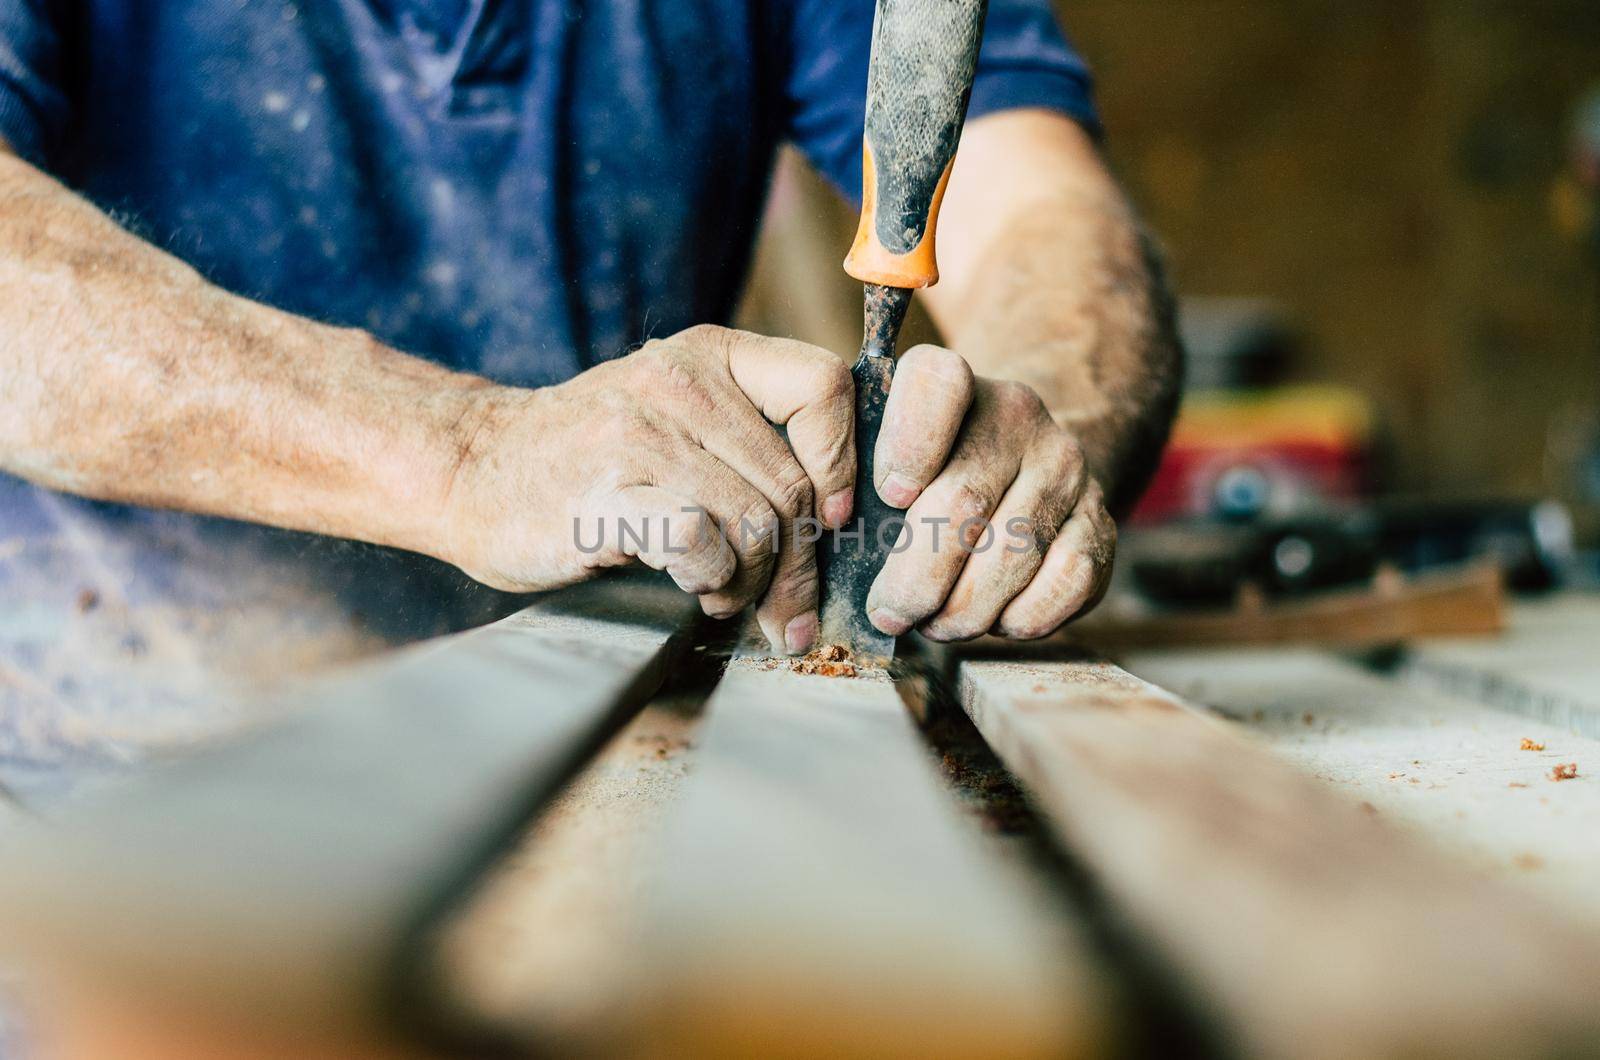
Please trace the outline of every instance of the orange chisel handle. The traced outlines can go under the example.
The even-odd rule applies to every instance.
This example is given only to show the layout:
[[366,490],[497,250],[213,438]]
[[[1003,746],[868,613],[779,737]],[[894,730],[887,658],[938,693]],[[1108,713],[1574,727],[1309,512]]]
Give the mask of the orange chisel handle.
[[863,205],[857,234],[843,268],[863,283],[918,289],[936,283],[935,228],[971,91],[988,0],[877,0],[868,82],[863,151]]

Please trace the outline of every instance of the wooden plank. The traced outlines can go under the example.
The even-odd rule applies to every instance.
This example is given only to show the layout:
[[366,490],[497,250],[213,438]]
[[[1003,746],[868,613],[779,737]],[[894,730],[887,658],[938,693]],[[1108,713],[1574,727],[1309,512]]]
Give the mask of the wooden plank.
[[989,637],[977,643],[978,652],[1039,658],[1054,645],[1085,645],[1110,654],[1145,648],[1306,644],[1354,649],[1392,645],[1427,636],[1487,637],[1505,628],[1505,599],[1500,571],[1490,563],[1454,570],[1429,573],[1403,578],[1391,571],[1377,578],[1371,586],[1322,592],[1302,598],[1277,601],[1251,600],[1226,610],[1120,612],[1114,602],[1045,642],[1011,642]]
[[780,663],[737,660],[710,701],[688,791],[666,827],[641,926],[637,989],[646,1032],[664,1056],[1077,1056],[1105,1046],[1103,988],[1083,959],[1076,939],[1022,880],[993,859],[937,780],[931,756],[886,674],[869,670],[854,679],[799,675]]
[[[1122,660],[1129,669],[1184,697],[1225,714],[1289,762],[1399,826],[1420,835],[1477,869],[1540,893],[1568,913],[1600,923],[1600,844],[1585,823],[1600,820],[1600,742],[1578,737],[1557,726],[1509,715],[1457,697],[1388,680],[1351,662],[1315,651],[1146,652]],[[1554,766],[1578,762],[1580,781],[1553,781]]]
[[649,1043],[633,1040],[627,1016],[635,1004],[627,968],[639,958],[628,929],[651,885],[646,869],[661,822],[677,803],[688,775],[698,768],[697,728],[706,690],[673,684],[626,725],[562,792],[440,935],[452,1005],[472,1014],[474,1023],[503,1028],[505,1039],[539,1044],[546,1055],[626,1056],[650,1054]]
[[0,877],[0,937],[34,959],[136,989],[143,998],[169,997],[204,1006],[209,1015],[344,1031],[428,1019],[433,970],[427,930],[516,835],[530,815],[655,688],[691,620],[692,600],[657,582],[599,583],[555,595],[494,625],[395,652],[307,688],[293,717],[242,740],[172,762],[46,824],[7,837],[7,872]]
[[1600,939],[1504,885],[1470,872],[1295,770],[1228,724],[1105,662],[1082,659],[1044,664],[975,660],[959,666],[960,698],[979,729],[1036,798],[1069,848],[1088,865],[1127,921],[1143,932],[1238,1049],[1255,1056],[1494,1056],[1589,1052],[1600,1034]]
[[1600,739],[1600,598],[1591,593],[1570,593],[1515,606],[1506,636],[1490,642],[1471,640],[1429,640],[1416,645],[1400,658],[1395,673],[1415,685],[1443,689],[1502,710],[1523,714],[1567,729],[1576,734]]

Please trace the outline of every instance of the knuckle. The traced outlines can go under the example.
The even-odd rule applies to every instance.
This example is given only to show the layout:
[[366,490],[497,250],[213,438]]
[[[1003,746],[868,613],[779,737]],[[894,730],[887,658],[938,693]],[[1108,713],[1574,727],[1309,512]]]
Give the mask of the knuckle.
[[854,395],[854,379],[850,369],[841,359],[823,350],[817,358],[813,372],[812,390],[816,398],[822,401],[841,401]]
[[[669,338],[654,338],[646,341],[626,357],[612,363],[634,369],[641,369],[654,360],[662,356],[664,352],[679,341],[680,336],[673,336]],[[607,367],[602,363],[601,368]]]
[[994,501],[987,493],[970,482],[960,482],[949,490],[947,509],[956,526],[970,520],[987,518],[993,509]]
[[608,404],[599,413],[597,426],[604,437],[613,440],[631,452],[639,451],[638,447],[653,440],[655,432],[648,420],[635,409],[614,402]]
[[673,347],[666,350],[660,359],[659,373],[660,381],[670,393],[680,396],[699,396],[703,390],[700,366],[690,352],[680,347]]
[[1072,481],[1077,479],[1084,473],[1085,459],[1080,445],[1072,436],[1063,431],[1057,430],[1050,444],[1049,457],[1058,479],[1062,481]]
[[710,541],[706,519],[703,513],[679,513],[666,519],[664,534],[668,551],[675,554],[691,555],[701,551]]
[[1043,556],[1060,536],[1065,514],[1057,510],[1058,506],[1046,505],[1039,514],[1026,528],[1027,539],[1031,541],[1034,553]]
[[1080,554],[1071,558],[1057,580],[1053,596],[1056,602],[1073,611],[1090,596],[1095,586],[1098,566],[1089,556]]
[[761,616],[791,618],[803,611],[815,606],[815,593],[812,587],[814,583],[808,580],[808,571],[804,568],[776,571],[757,609]]
[[1108,514],[1104,514],[1102,509],[1103,525],[1099,526],[1091,550],[1092,557],[1098,566],[1105,570],[1107,574],[1115,560],[1119,534],[1117,526]]
[[729,344],[731,332],[729,328],[709,323],[699,323],[691,326],[677,333],[674,338],[679,341],[674,345],[685,345],[694,350],[704,350],[724,348]]
[[1045,412],[1044,402],[1033,388],[1023,383],[1012,380],[1003,380],[996,384],[994,397],[997,405],[1004,414],[1021,418],[1036,418]]
[[757,497],[744,508],[737,517],[734,527],[728,528],[733,535],[737,550],[747,557],[764,556],[772,552],[779,527],[779,519],[771,506],[765,498]]
[[814,504],[814,489],[808,477],[798,464],[792,464],[781,473],[776,485],[775,494],[771,499],[774,509],[783,519],[790,520],[810,515]]

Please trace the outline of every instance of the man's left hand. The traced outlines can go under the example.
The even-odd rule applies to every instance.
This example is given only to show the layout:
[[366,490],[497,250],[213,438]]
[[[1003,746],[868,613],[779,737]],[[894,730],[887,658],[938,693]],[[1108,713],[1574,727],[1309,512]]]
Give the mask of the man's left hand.
[[990,632],[1021,639],[1043,637],[1096,604],[1108,585],[1117,532],[1105,506],[1102,485],[1086,471],[1083,453],[1072,435],[1054,421],[1038,394],[1022,383],[974,377],[965,359],[950,350],[924,344],[900,357],[875,453],[874,485],[886,503],[906,510],[906,528],[868,594],[867,609],[874,626],[896,636],[916,626],[933,640],[962,640]]

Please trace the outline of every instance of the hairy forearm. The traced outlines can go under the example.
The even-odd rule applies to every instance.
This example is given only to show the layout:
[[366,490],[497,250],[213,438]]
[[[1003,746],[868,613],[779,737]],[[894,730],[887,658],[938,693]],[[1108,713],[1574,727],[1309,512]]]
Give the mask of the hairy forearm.
[[42,485],[96,498],[208,513],[429,551],[453,465],[468,437],[474,394],[489,384],[390,350],[361,332],[317,324],[232,295],[210,285],[185,264],[124,232],[89,204],[25,162],[0,152],[0,466]]
[[940,233],[945,290],[932,300],[934,311],[954,346],[979,374],[1022,381],[1039,393],[1057,420],[1075,434],[1115,513],[1126,512],[1148,481],[1167,435],[1181,379],[1181,358],[1172,305],[1156,254],[1127,202],[1081,131],[1057,116],[1023,112],[997,115],[975,123],[964,144]]

